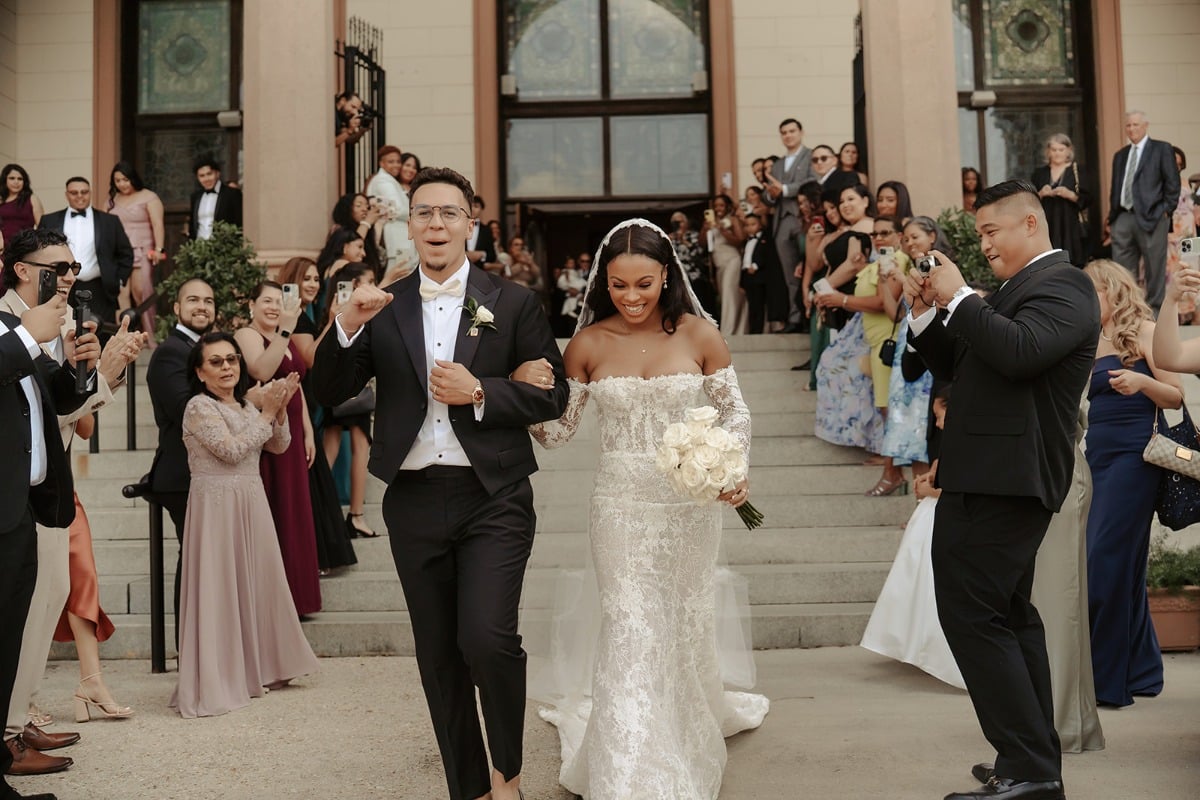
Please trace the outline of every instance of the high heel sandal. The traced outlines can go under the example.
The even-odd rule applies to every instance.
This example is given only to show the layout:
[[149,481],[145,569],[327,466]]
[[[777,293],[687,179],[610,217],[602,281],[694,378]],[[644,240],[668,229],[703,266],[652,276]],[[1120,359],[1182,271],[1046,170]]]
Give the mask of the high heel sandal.
[[357,527],[353,522],[353,518],[363,518],[363,513],[348,513],[346,517],[346,525],[348,533],[351,539],[360,537],[365,538],[377,538],[379,534],[369,529],[365,530]]
[[881,478],[873,488],[865,492],[865,496],[872,497],[877,497],[890,496],[896,494],[904,496],[908,495],[909,491],[909,484],[907,480],[902,477],[892,481]]
[[77,723],[83,723],[91,720],[91,710],[94,706],[103,717],[111,719],[122,719],[130,717],[134,714],[132,708],[120,706],[114,702],[104,703],[94,700],[90,694],[85,690],[84,683],[90,679],[100,677],[100,673],[94,673],[83,678],[80,682],[79,686],[74,695],[75,719]]

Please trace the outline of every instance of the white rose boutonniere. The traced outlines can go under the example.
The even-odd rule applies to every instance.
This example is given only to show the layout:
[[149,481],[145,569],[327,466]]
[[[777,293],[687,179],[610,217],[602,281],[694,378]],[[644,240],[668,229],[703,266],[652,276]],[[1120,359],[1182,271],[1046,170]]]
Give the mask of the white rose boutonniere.
[[471,324],[466,334],[473,337],[478,336],[480,328],[497,329],[494,323],[495,317],[492,311],[478,302],[475,298],[467,296],[462,309],[471,317]]

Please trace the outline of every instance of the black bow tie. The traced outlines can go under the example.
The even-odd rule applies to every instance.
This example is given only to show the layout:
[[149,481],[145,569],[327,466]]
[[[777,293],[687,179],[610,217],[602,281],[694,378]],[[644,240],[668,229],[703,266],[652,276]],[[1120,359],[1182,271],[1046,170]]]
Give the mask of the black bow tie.
[[86,211],[75,211],[73,209],[70,213],[71,218],[78,217],[86,217]]
[[206,194],[217,194],[217,190],[218,189],[214,188],[212,189],[208,189],[204,190],[205,195]]

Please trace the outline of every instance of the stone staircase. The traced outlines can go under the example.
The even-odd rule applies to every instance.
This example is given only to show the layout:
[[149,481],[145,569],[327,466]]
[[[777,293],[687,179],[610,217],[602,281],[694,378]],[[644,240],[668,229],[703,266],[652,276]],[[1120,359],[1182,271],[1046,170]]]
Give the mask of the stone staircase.
[[[787,335],[734,336],[731,346],[746,400],[753,413],[752,499],[766,517],[764,528],[748,533],[732,509],[725,512],[724,552],[730,566],[748,578],[755,648],[814,647],[857,643],[892,560],[913,501],[912,497],[866,498],[862,493],[877,480],[879,468],[862,466],[863,451],[827,445],[812,435],[816,394],[802,391],[809,374],[788,369],[807,358],[807,337]],[[137,386],[138,451],[125,451],[126,392],[100,416],[101,453],[89,454],[78,442],[73,458],[78,493],[91,521],[102,605],[118,627],[115,635],[101,646],[105,658],[150,656],[150,606],[147,507],[144,501],[123,499],[119,490],[149,470],[156,434],[145,380]],[[562,568],[576,567],[586,539],[588,506],[597,455],[595,410],[591,408],[573,444],[553,452],[536,448],[541,469],[533,478],[539,527],[523,593],[522,631],[531,644],[547,636],[556,576]],[[319,655],[412,654],[412,644],[404,598],[393,568],[387,537],[354,541],[359,564],[321,582],[324,610],[303,626]],[[371,477],[365,513],[374,530],[385,532],[380,506],[385,485]],[[166,586],[170,592],[177,549],[170,521],[166,520]],[[73,647],[56,645],[55,655],[73,657]]]

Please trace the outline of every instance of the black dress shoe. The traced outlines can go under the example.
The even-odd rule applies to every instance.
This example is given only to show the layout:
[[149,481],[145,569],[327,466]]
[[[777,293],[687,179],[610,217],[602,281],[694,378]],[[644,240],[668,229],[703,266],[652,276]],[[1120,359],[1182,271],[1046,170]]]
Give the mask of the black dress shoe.
[[988,798],[1000,798],[1000,800],[1065,800],[1062,781],[1032,782],[1023,782],[994,776],[977,790],[946,795],[944,800],[982,800]]
[[787,334],[799,333],[803,330],[799,324],[790,323],[783,328],[774,332],[774,333]]
[[995,774],[994,765],[989,763],[980,763],[973,766],[971,770],[971,776],[982,784],[987,784]]
[[795,366],[790,369],[793,371],[803,371],[811,369],[811,359],[802,364]]
[[7,786],[0,786],[0,800],[58,800],[57,795],[50,793],[41,793],[33,795],[23,795],[19,793]]

